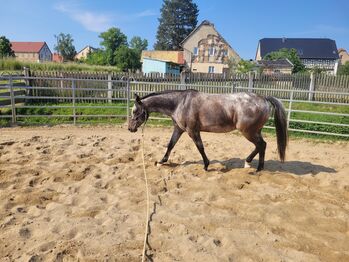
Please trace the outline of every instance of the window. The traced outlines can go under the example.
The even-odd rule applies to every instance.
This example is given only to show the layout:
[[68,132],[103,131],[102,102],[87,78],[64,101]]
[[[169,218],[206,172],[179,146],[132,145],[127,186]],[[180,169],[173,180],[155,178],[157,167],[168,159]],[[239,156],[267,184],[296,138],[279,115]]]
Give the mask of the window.
[[214,47],[210,47],[209,50],[209,56],[214,56],[215,54],[215,48]]
[[214,66],[209,66],[208,71],[208,73],[214,73]]
[[194,55],[198,55],[198,47],[194,47],[193,52]]

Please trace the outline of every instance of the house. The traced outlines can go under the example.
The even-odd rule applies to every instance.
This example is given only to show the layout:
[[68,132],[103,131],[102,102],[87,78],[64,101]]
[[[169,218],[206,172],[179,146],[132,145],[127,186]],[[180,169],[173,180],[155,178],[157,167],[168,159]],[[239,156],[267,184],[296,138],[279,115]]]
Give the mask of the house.
[[53,62],[62,63],[63,63],[64,60],[62,56],[57,53],[53,53],[52,60]]
[[340,62],[343,66],[346,62],[349,62],[349,56],[348,52],[344,49],[343,48],[339,48],[338,50],[340,61]]
[[223,73],[228,67],[228,61],[232,58],[236,61],[240,61],[240,56],[236,52],[219,33],[211,22],[205,20],[198,26],[181,42],[184,52],[184,58],[186,65],[192,72],[211,73]]
[[294,66],[291,61],[290,61],[287,59],[279,59],[277,60],[261,60],[257,61],[257,66],[261,68],[263,73],[266,74],[274,74],[278,73],[285,74],[291,74]]
[[155,73],[172,74],[179,75],[180,73],[180,64],[172,62],[173,61],[166,61],[152,58],[144,57],[143,59],[142,68],[142,72],[145,73]]
[[143,73],[164,73],[179,74],[185,63],[183,56],[183,51],[157,51],[152,50],[150,51],[144,50],[141,55],[142,69]]
[[16,60],[34,62],[39,62],[52,61],[52,54],[46,42],[11,42],[12,47],[11,47],[15,54]]
[[74,58],[77,60],[84,59],[86,59],[89,53],[96,51],[97,49],[88,45],[89,46],[86,46],[76,54]]
[[339,57],[337,49],[336,42],[333,40],[325,38],[264,38],[259,41],[257,48],[256,55],[255,59],[258,61],[262,60],[268,53],[272,52],[277,51],[283,48],[292,49],[292,48],[296,49],[299,56],[302,62],[306,68],[310,69],[315,68],[319,68],[329,72],[329,73],[336,74],[338,66]]
[[159,60],[170,61],[177,64],[184,65],[185,63],[183,55],[183,51],[161,51],[153,50],[147,51],[149,50],[143,50],[141,54],[141,62],[143,62],[143,59],[146,58],[150,58]]

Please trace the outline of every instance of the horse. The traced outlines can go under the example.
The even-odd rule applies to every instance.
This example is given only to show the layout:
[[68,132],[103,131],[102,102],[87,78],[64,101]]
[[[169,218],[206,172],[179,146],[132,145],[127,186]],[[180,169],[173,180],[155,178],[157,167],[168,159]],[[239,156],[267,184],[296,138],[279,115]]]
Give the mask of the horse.
[[172,136],[168,144],[166,153],[158,163],[163,164],[168,161],[171,151],[183,133],[187,132],[190,137],[194,142],[203,159],[204,168],[207,172],[210,161],[206,156],[200,132],[206,132],[225,133],[236,129],[240,131],[244,137],[255,145],[255,149],[251,153],[246,159],[245,163],[245,167],[249,167],[254,157],[259,153],[259,159],[257,172],[263,170],[265,157],[266,143],[263,139],[261,131],[271,114],[273,113],[277,139],[278,154],[281,161],[284,162],[286,149],[288,142],[288,135],[286,115],[285,110],[281,102],[274,97],[269,96],[265,97],[252,93],[245,92],[230,94],[209,94],[187,89],[189,90],[174,90],[151,93],[141,98],[135,93],[135,101],[132,111],[132,116],[129,121],[127,129],[131,132],[137,132],[137,130],[148,118],[151,113],[158,112],[167,115],[173,120],[174,128]]

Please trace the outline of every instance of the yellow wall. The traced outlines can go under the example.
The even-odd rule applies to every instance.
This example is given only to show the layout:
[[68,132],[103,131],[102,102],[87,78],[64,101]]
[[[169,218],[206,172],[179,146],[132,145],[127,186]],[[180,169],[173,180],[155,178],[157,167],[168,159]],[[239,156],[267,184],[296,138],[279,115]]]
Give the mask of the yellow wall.
[[226,68],[228,68],[228,66],[227,64],[211,63],[192,63],[191,68],[192,68],[192,72],[203,73],[208,73],[209,71],[209,66],[214,66],[214,73],[223,73],[223,69]]
[[21,61],[38,62],[39,60],[39,54],[37,53],[15,53],[16,59],[17,60]]
[[175,63],[179,63],[181,61],[178,61],[179,52],[182,52],[180,51],[142,51],[141,61],[143,61],[144,56],[145,57],[159,60],[166,61],[170,61]]
[[93,49],[89,46],[86,47],[78,53],[75,55],[75,59],[77,59],[78,60],[83,58],[86,59],[88,55],[92,50]]

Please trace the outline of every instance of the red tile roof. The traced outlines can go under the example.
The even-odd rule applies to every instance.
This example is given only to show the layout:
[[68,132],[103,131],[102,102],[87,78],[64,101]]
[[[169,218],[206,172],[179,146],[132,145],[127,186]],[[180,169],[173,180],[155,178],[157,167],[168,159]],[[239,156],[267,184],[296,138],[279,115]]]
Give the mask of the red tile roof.
[[54,53],[52,57],[52,61],[55,62],[61,62],[59,63],[63,62],[63,57],[57,53]]
[[12,46],[12,50],[16,53],[38,53],[45,44],[45,42],[11,42]]

